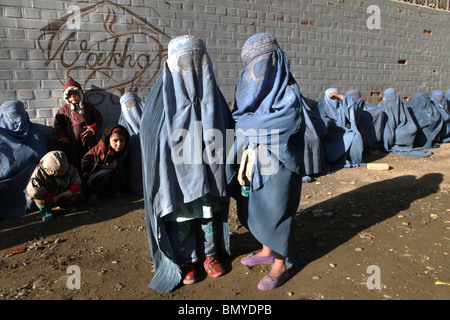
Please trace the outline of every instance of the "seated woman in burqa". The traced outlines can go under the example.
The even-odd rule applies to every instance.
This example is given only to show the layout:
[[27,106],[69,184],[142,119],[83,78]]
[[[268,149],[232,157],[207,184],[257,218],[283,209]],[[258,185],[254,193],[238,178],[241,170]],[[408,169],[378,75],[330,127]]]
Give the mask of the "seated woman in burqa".
[[1,205],[0,214],[0,220],[7,219],[23,215],[27,212],[28,206],[25,193],[26,186],[31,175],[34,169],[41,159],[47,152],[47,148],[44,137],[35,124],[30,122],[28,113],[26,111],[24,105],[21,101],[8,101],[0,106],[0,201]]
[[356,108],[357,120],[359,117],[358,125],[358,129],[361,134],[363,140],[364,150],[372,149],[376,149],[380,148],[380,143],[382,139],[383,133],[383,112],[379,107],[369,103],[362,99],[361,92],[355,89],[347,91],[346,96],[351,97],[356,103]]
[[140,141],[140,126],[144,103],[136,93],[129,92],[124,94],[120,99],[121,109],[121,114],[118,123],[127,129],[130,136],[128,144],[128,149],[130,160],[129,181],[130,189],[135,195],[143,195],[142,166],[141,150]]
[[439,147],[440,133],[443,126],[443,120],[440,112],[432,100],[431,100],[426,92],[421,91],[416,93],[413,98],[406,106],[412,117],[418,129],[414,141],[414,147],[433,148]]
[[[447,99],[442,90],[434,90],[430,97],[431,100],[434,104],[441,115],[443,120],[443,125],[440,134],[440,143],[446,143],[450,142],[450,100],[448,100]],[[448,99],[450,99],[450,90],[449,90],[448,94]]]
[[355,111],[356,104],[353,99],[339,94],[338,90],[334,88],[330,88],[326,90],[323,100],[319,102],[317,109],[326,128],[326,133],[323,142],[325,158],[325,165],[328,167],[358,167],[362,162],[363,144],[363,140],[357,126],[356,109]]
[[393,88],[385,89],[383,100],[379,105],[384,114],[384,119],[383,146],[386,152],[395,154],[412,156],[423,157],[432,155],[432,151],[422,148],[414,147],[414,142],[417,131],[417,127],[411,115],[403,103],[400,97]]

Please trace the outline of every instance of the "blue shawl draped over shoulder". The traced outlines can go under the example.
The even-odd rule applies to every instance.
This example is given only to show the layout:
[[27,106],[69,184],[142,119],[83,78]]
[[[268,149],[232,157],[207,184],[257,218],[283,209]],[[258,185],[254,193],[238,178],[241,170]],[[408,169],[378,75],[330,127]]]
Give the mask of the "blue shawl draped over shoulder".
[[418,129],[414,141],[414,147],[433,148],[439,147],[440,134],[443,124],[443,120],[441,114],[433,101],[431,100],[426,92],[421,91],[416,93],[406,106],[410,113]]
[[440,142],[445,143],[450,142],[450,89],[445,97],[443,90],[434,90],[430,97],[431,100],[435,105],[437,109],[440,113],[442,117],[443,121],[443,125],[440,134]]
[[0,215],[0,220],[16,217],[25,214],[29,206],[26,199],[25,190],[30,176],[42,157],[47,153],[47,148],[44,137],[36,126],[36,125],[30,122],[29,117],[21,101],[8,101],[0,106]]
[[394,88],[385,89],[383,100],[379,105],[385,116],[385,123],[383,137],[383,144],[386,151],[392,153],[411,156],[423,157],[432,155],[432,151],[422,148],[414,148],[414,141],[417,130],[417,127],[411,115],[401,100],[400,96],[395,92]]
[[129,142],[127,148],[129,153],[130,159],[129,182],[131,191],[138,195],[142,195],[143,193],[141,148],[140,143],[140,126],[144,103],[138,96],[136,93],[126,93],[120,98],[121,110],[121,114],[118,123],[126,128],[130,136]]
[[358,129],[358,113],[356,113],[356,102],[350,97],[344,96],[342,101],[339,99],[333,100],[328,97],[332,93],[339,93],[337,89],[333,88],[326,89],[324,98],[319,103],[317,109],[327,129],[324,139],[324,143],[325,161],[327,165],[347,167],[358,166],[362,163],[362,155],[364,147],[362,137]]
[[208,193],[224,201],[222,216],[214,217],[223,226],[220,252],[229,254],[228,207],[227,185],[225,175],[225,162],[226,130],[231,128],[231,112],[216,82],[211,62],[203,41],[199,38],[191,36],[180,36],[170,41],[168,48],[168,60],[165,62],[163,72],[152,89],[146,101],[141,123],[141,143],[143,166],[144,199],[148,236],[155,272],[149,287],[162,292],[171,292],[181,281],[181,272],[175,260],[162,218],[174,210],[178,202],[190,203]]

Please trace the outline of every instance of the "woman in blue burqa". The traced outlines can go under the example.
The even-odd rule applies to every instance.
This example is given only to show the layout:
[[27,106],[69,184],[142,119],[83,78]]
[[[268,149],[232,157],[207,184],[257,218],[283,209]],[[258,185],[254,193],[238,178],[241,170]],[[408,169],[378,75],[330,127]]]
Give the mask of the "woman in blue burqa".
[[358,167],[362,162],[362,156],[364,147],[362,136],[358,129],[359,114],[356,110],[356,102],[351,98],[343,95],[335,88],[330,88],[326,90],[324,98],[318,103],[317,112],[319,113],[326,128],[326,133],[323,138],[323,142],[325,157],[325,164],[328,170],[332,167]]
[[407,103],[406,107],[410,113],[418,129],[415,136],[414,143],[414,147],[433,148],[439,147],[440,135],[443,125],[443,120],[442,116],[434,102],[430,98],[426,92],[421,91],[416,93],[412,99]]
[[347,91],[346,96],[352,98],[356,103],[356,118],[359,118],[358,125],[358,129],[361,135],[363,140],[364,150],[373,149],[379,149],[383,134],[383,112],[379,107],[367,102],[363,99],[360,91],[355,89]]
[[164,65],[162,74],[152,89],[146,101],[141,123],[141,144],[143,164],[144,199],[149,242],[155,271],[149,287],[162,292],[171,292],[179,283],[192,284],[196,279],[194,262],[203,260],[203,267],[208,274],[214,277],[224,273],[219,259],[225,257],[230,253],[229,248],[228,216],[229,200],[225,175],[226,143],[226,130],[231,128],[232,122],[230,110],[216,82],[211,62],[203,41],[199,38],[187,35],[178,37],[170,41],[168,47],[168,58]]
[[227,159],[227,173],[232,197],[236,198],[238,219],[262,245],[262,250],[242,259],[241,263],[245,265],[272,264],[272,269],[258,284],[259,290],[270,290],[280,286],[288,279],[288,266],[300,266],[301,261],[295,246],[295,238],[293,226],[293,219],[299,206],[304,165],[305,123],[302,117],[302,97],[296,82],[290,73],[288,57],[280,48],[274,36],[266,33],[252,35],[245,43],[240,54],[245,65],[237,82],[235,93],[235,103],[232,115],[235,121],[235,144]]
[[386,152],[402,155],[422,157],[433,155],[431,151],[424,148],[414,147],[414,142],[417,131],[417,127],[411,115],[403,103],[400,97],[393,88],[385,89],[383,100],[379,105],[379,106],[383,111],[385,119],[383,138],[383,145]]
[[140,143],[140,126],[144,103],[136,93],[128,92],[123,95],[120,99],[121,113],[118,123],[126,128],[130,135],[127,147],[130,159],[129,180],[130,188],[133,193],[137,195],[142,195],[143,193],[141,148]]
[[0,220],[11,218],[23,215],[31,210],[26,199],[25,189],[29,179],[33,171],[38,164],[40,160],[47,152],[47,148],[44,137],[35,124],[31,122],[22,102],[14,100],[6,102],[0,106],[0,204]]
[[448,101],[445,95],[443,90],[434,90],[431,95],[430,98],[440,113],[442,117],[443,121],[443,125],[440,134],[440,143],[446,143],[450,142],[450,89],[447,94],[448,96]]

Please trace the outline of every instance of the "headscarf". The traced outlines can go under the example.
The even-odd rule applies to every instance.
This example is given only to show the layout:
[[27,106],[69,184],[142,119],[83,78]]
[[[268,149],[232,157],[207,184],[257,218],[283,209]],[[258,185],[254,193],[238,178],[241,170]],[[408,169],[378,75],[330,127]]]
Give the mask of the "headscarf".
[[323,100],[319,102],[317,109],[327,129],[324,139],[325,160],[328,165],[332,165],[347,167],[358,166],[362,163],[363,143],[362,137],[358,129],[359,115],[355,110],[356,104],[351,97],[344,96],[342,101],[339,99],[335,100],[328,98],[331,93],[339,94],[338,88],[330,88],[326,90]]
[[[156,271],[149,286],[154,289],[164,292],[169,292],[181,282],[181,272],[175,260],[162,218],[174,210],[178,202],[189,203],[207,194],[228,199],[225,175],[225,161],[226,151],[220,149],[226,147],[226,130],[231,128],[231,115],[227,104],[216,82],[211,62],[204,43],[199,37],[185,35],[171,40],[168,47],[168,59],[164,65],[163,72],[152,89],[146,101],[141,123],[140,134],[143,166],[144,198],[148,235],[151,252]],[[229,254],[229,239],[227,222],[227,215],[223,215],[223,247]],[[211,134],[216,138],[212,140]]]
[[385,89],[383,100],[379,106],[383,111],[385,115],[385,126],[383,136],[384,149],[388,152],[402,155],[406,155],[422,157],[431,155],[433,153],[427,149],[419,148],[414,148],[414,141],[417,130],[417,128],[411,115],[402,102],[400,97],[393,88]]
[[0,106],[0,203],[2,203],[0,210],[0,220],[14,217],[22,215],[26,213],[28,207],[25,195],[25,188],[32,173],[41,158],[47,152],[47,148],[44,137],[35,124],[30,122],[28,114],[25,109],[24,104],[20,101],[15,100],[6,102]]
[[427,93],[422,91],[416,93],[411,101],[408,102],[406,106],[415,122],[418,129],[414,141],[414,147],[433,148],[439,147],[440,134],[443,124],[442,116],[434,102],[430,99]]
[[440,134],[440,142],[446,143],[450,142],[450,89],[444,97],[444,90],[434,90],[430,97],[431,100],[435,105],[437,109],[440,113],[442,117],[443,121],[443,125]]
[[[123,157],[128,152],[127,147],[129,140],[129,134],[125,127],[118,124],[112,123],[105,127],[102,133],[101,139],[98,142],[96,146],[89,150],[85,157],[88,155],[92,155],[94,158],[94,163],[97,164],[101,163],[102,164],[106,163],[109,159],[119,159]],[[113,133],[120,133],[124,136],[125,140],[125,147],[121,151],[117,152],[110,146],[110,138]]]
[[358,129],[361,134],[365,148],[376,148],[378,143],[382,140],[383,132],[383,112],[379,107],[369,103],[363,100],[360,91],[355,89],[347,91],[346,96],[352,98],[356,103],[355,110],[358,115],[355,117],[359,119],[358,124]]
[[142,168],[142,162],[140,142],[140,127],[144,104],[144,102],[140,99],[136,93],[126,93],[120,98],[121,110],[121,114],[119,120],[119,124],[125,127],[130,135],[130,140],[128,144],[128,149],[130,157],[130,173],[129,171],[130,187],[132,192],[138,195],[143,195]]
[[245,66],[236,84],[235,103],[232,115],[236,123],[236,142],[237,148],[235,157],[240,160],[239,155],[249,147],[255,151],[256,156],[252,168],[250,190],[257,190],[263,187],[264,183],[274,172],[267,171],[267,175],[263,170],[267,163],[278,165],[278,159],[290,170],[301,175],[305,174],[303,158],[304,152],[304,142],[300,136],[304,131],[304,122],[302,122],[302,97],[295,81],[290,72],[288,59],[286,55],[280,48],[274,36],[267,33],[262,33],[251,36],[245,43],[242,50],[241,56]]

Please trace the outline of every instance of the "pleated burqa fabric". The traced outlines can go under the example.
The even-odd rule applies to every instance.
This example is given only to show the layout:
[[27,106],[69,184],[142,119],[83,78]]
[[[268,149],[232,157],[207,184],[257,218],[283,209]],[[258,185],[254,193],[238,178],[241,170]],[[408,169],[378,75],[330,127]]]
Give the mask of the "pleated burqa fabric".
[[121,114],[118,123],[126,128],[130,135],[127,147],[130,159],[129,180],[130,189],[134,194],[143,195],[142,169],[142,161],[140,141],[140,127],[144,104],[137,94],[129,92],[124,94],[120,99],[121,109]]
[[426,92],[421,91],[416,93],[412,99],[408,102],[406,106],[410,113],[418,129],[415,136],[414,143],[414,147],[433,148],[439,147],[440,135],[443,124],[443,120],[442,116],[434,102],[430,98]]
[[[302,116],[302,98],[297,85],[290,72],[288,58],[280,48],[275,38],[271,34],[263,33],[250,37],[243,46],[241,56],[245,65],[237,82],[235,96],[235,104],[232,114],[235,121],[236,133],[235,148],[229,155],[228,163],[236,163],[229,166],[227,171],[233,196],[237,202],[237,210],[239,219],[258,241],[285,257],[288,265],[300,265],[300,258],[295,248],[295,238],[292,226],[293,218],[298,208],[301,191],[301,176],[305,174],[304,162],[305,126]],[[253,152],[257,157],[250,163],[249,186],[250,191],[248,197],[242,195],[240,187],[235,178],[240,164],[240,156],[246,152]]]
[[437,109],[440,113],[442,117],[443,121],[443,125],[440,134],[440,142],[445,143],[450,142],[450,89],[446,96],[443,90],[434,90],[430,97],[431,100],[435,105]]
[[414,142],[417,131],[417,127],[411,115],[403,103],[400,97],[393,88],[389,88],[384,93],[383,101],[379,105],[385,116],[385,123],[383,135],[383,141],[384,149],[388,152],[403,155],[422,157],[433,155],[431,151],[424,148],[420,148],[414,147]]
[[163,292],[171,292],[181,281],[181,272],[176,260],[162,219],[166,215],[173,212],[178,202],[188,203],[209,194],[223,201],[223,212],[215,218],[222,226],[219,250],[229,254],[229,237],[227,220],[228,208],[227,182],[225,176],[225,162],[226,130],[231,128],[231,112],[216,82],[210,58],[206,50],[203,40],[193,36],[181,36],[170,41],[168,48],[168,60],[165,62],[163,72],[152,89],[146,101],[140,127],[143,171],[144,200],[149,242],[155,273],[149,285],[153,289]]
[[332,93],[339,93],[336,88],[330,88],[326,90],[324,98],[318,103],[317,111],[320,115],[326,128],[326,133],[324,137],[324,144],[325,162],[327,166],[346,167],[359,166],[362,161],[362,154],[364,149],[362,136],[358,129],[359,114],[356,109],[356,103],[351,97],[343,96],[343,100],[338,99],[334,100],[328,96]]
[[14,100],[6,102],[0,106],[0,215],[0,220],[16,217],[23,215],[31,208],[26,199],[25,188],[35,168],[41,159],[47,152],[47,148],[44,136],[39,130],[36,125],[30,122],[28,113],[26,111],[24,105],[21,101]]

